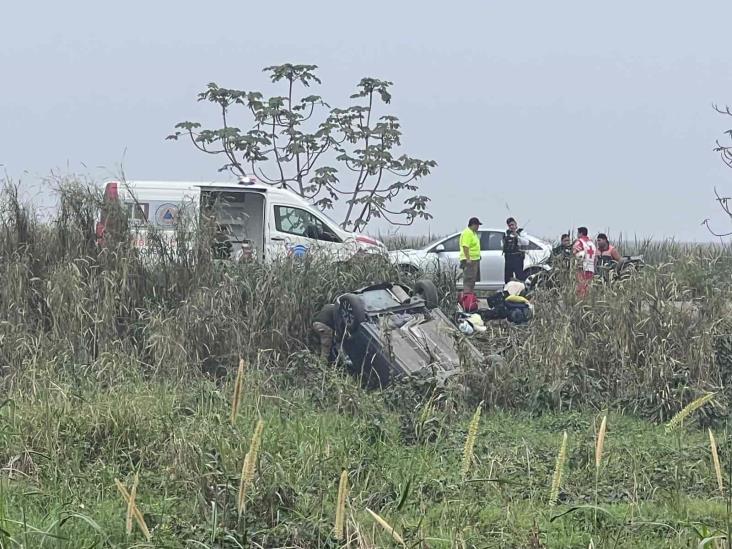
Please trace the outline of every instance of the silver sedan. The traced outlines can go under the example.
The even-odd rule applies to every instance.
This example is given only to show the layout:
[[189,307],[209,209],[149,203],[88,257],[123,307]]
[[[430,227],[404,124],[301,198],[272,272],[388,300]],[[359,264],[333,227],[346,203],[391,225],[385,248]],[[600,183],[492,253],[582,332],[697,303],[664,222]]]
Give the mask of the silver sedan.
[[[390,252],[391,260],[407,271],[428,273],[443,269],[459,269],[459,243],[460,233],[456,233],[433,242],[421,249],[412,249],[398,250]],[[480,281],[476,283],[476,290],[495,291],[504,287],[504,257],[502,251],[503,230],[482,227],[479,231],[481,243]],[[526,253],[524,267],[527,275],[532,275],[549,269],[548,262],[552,249],[550,244],[523,231],[521,236],[528,240],[528,245],[522,247]]]

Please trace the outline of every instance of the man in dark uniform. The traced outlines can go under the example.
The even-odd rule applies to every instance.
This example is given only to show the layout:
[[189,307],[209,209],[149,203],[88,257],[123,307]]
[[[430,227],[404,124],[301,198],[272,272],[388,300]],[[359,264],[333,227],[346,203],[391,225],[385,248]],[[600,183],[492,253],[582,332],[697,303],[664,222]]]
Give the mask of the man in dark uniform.
[[520,281],[524,281],[526,277],[524,270],[524,252],[521,248],[528,245],[528,240],[521,235],[523,229],[518,228],[515,218],[509,217],[506,221],[508,228],[503,236],[503,251],[505,262],[504,276],[506,284],[514,278]]
[[561,257],[562,258],[567,257],[571,258],[572,254],[572,244],[571,239],[569,234],[566,233],[561,235],[561,239],[559,244],[553,248],[552,253],[552,257],[557,258]]
[[561,234],[561,240],[559,244],[552,249],[551,258],[552,265],[555,267],[564,267],[569,268],[572,256],[572,241],[569,233]]

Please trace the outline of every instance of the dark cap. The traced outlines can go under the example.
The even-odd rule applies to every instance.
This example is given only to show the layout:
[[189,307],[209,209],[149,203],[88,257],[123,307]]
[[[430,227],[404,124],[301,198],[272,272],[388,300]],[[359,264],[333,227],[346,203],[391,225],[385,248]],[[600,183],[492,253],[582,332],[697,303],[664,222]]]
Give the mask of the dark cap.
[[469,219],[468,226],[475,225],[483,225],[477,217],[473,217]]

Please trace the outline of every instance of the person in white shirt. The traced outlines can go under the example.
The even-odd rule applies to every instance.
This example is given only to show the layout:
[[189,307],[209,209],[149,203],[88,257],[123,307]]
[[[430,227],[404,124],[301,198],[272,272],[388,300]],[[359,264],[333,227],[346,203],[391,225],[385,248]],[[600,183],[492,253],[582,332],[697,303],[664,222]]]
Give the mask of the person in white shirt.
[[586,297],[589,289],[589,285],[595,273],[595,264],[597,253],[597,249],[594,243],[588,236],[588,230],[585,226],[578,228],[578,237],[574,244],[572,249],[574,257],[578,260],[577,285],[576,291],[578,297],[582,298]]

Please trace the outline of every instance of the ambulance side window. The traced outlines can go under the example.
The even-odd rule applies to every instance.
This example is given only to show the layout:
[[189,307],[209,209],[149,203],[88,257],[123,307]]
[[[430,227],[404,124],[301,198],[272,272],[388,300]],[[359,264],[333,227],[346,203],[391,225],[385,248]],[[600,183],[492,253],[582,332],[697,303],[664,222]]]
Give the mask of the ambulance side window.
[[340,242],[338,236],[326,225],[321,220],[311,213],[303,209],[289,206],[274,206],[276,231],[303,237],[322,241],[333,242]]
[[135,224],[146,223],[149,219],[149,203],[131,202],[125,202],[125,210],[128,218],[131,223]]

